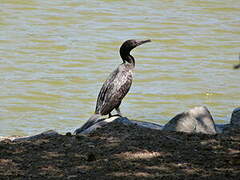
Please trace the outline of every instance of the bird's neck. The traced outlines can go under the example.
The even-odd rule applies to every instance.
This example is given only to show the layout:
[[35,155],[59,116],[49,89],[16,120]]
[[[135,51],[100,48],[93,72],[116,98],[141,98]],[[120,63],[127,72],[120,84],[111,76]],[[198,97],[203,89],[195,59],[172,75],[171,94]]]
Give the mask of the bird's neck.
[[121,57],[123,61],[123,63],[127,63],[126,62],[130,64],[134,67],[135,67],[135,61],[134,57],[129,54],[125,55],[122,55],[121,53]]

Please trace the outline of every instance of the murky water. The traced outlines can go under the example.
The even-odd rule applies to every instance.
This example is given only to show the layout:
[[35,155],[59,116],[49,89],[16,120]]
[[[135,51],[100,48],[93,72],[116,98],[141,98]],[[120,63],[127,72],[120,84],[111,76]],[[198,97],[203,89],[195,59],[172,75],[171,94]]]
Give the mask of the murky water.
[[233,65],[238,63],[240,48],[240,0],[208,0],[198,1],[182,0],[118,1],[82,1],[78,0],[58,1],[34,0],[0,0],[0,125],[0,135],[26,135],[35,134],[50,129],[54,129],[60,132],[72,131],[86,121],[94,111],[96,98],[102,84],[111,71],[121,63],[118,51],[121,43],[127,39],[152,39],[152,43],[146,44],[136,49],[132,53],[136,60],[136,66],[134,82],[128,95],[124,100],[121,107],[123,114],[131,119],[165,123],[178,113],[199,105],[207,105],[217,123],[222,123],[228,121],[232,110],[240,105],[240,71],[231,69]]

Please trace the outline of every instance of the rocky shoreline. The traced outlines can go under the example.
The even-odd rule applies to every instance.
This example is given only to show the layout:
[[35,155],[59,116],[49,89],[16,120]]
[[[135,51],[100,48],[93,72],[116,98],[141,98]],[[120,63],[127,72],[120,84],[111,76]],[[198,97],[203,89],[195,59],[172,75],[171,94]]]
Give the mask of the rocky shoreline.
[[[178,114],[174,117],[167,123],[165,125],[155,124],[157,123],[146,122],[131,120],[125,117],[120,117],[116,116],[111,118],[104,119],[100,119],[94,124],[80,134],[87,134],[91,133],[97,129],[107,125],[112,122],[117,122],[121,124],[128,125],[137,125],[137,126],[151,129],[155,129],[165,131],[173,131],[180,132],[195,133],[212,134],[216,134],[228,132],[229,129],[234,128],[240,126],[240,107],[234,109],[231,116],[230,123],[226,124],[217,124],[215,123],[211,114],[207,107],[203,106],[199,106],[182,113]],[[31,136],[19,137],[0,137],[0,141],[7,139],[14,141],[29,140],[58,135],[58,132],[51,130],[39,134]]]
[[105,179],[139,179],[143,180],[158,179],[239,179],[240,173],[240,144],[239,107],[234,110],[229,124],[217,125],[206,107],[197,107],[177,115],[173,118],[164,126],[153,123],[134,121],[125,118],[115,117],[101,120],[80,134],[76,135],[69,133],[62,135],[54,131],[47,131],[34,136],[3,138],[0,141],[0,179]]

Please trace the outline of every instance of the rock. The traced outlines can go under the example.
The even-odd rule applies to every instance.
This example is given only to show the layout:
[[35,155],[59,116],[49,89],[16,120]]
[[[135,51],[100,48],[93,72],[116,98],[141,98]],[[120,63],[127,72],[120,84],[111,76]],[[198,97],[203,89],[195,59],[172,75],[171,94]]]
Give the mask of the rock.
[[45,131],[39,134],[31,136],[22,137],[13,139],[13,141],[24,141],[31,140],[40,139],[46,137],[55,136],[60,135],[60,134],[53,130],[47,130],[49,131]]
[[0,142],[3,141],[12,141],[17,138],[19,138],[19,136],[0,136]]
[[229,124],[215,124],[216,132],[220,134],[224,132],[225,128],[229,126]]
[[[88,134],[94,131],[98,128],[100,128],[105,125],[109,123],[114,121],[115,120],[119,118],[118,116],[114,116],[114,117],[109,118],[101,120],[102,121],[99,121],[83,131],[79,132],[81,133],[75,133],[78,134]],[[77,132],[77,130],[74,131]],[[123,119],[125,119],[124,117]]]
[[121,123],[125,125],[136,125],[140,127],[143,127],[153,129],[157,129],[161,130],[162,128],[162,126],[154,123],[146,122],[134,121],[127,119],[129,118],[123,117],[115,116],[110,118],[109,118],[101,120],[102,121],[99,121],[85,130],[80,133],[81,134],[88,134],[92,132],[98,128],[100,128],[107,124],[111,122],[116,122]]
[[96,114],[94,113],[82,126],[74,131],[74,134],[80,134],[87,129],[97,123],[106,119],[103,118],[102,119],[100,114]]
[[235,108],[232,113],[231,117],[230,124],[226,124],[222,126],[224,127],[223,129],[223,134],[239,134],[240,130],[240,107],[236,108]]
[[230,123],[232,126],[240,126],[240,107],[236,108],[235,108],[232,113]]
[[215,124],[211,115],[209,111],[206,107],[202,106],[198,107],[196,107],[188,111],[177,115],[172,119],[164,126],[162,130],[167,131],[179,131],[193,133],[215,134],[217,133],[216,131]]
[[130,122],[140,127],[143,127],[153,129],[162,130],[163,128],[163,126],[159,124],[147,122],[137,121],[133,120]]

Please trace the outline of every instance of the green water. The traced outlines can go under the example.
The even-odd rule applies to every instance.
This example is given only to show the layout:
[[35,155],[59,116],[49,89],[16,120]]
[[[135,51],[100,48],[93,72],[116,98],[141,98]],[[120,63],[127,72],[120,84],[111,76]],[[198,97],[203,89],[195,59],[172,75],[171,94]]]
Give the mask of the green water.
[[152,43],[145,44],[132,52],[136,60],[136,65],[134,81],[131,89],[121,106],[122,113],[130,119],[149,121],[163,124],[179,113],[195,106],[207,105],[217,123],[224,123],[229,121],[231,111],[240,104],[240,71],[231,69],[233,65],[238,63],[238,58],[240,50],[240,0],[204,0],[200,1],[180,0],[118,1],[107,0],[103,1],[86,1],[78,0],[58,1],[36,0],[0,0],[0,120],[0,135],[27,135],[39,133],[45,130],[54,129],[62,133],[76,129],[90,117],[95,108],[95,101],[102,84],[110,72],[114,70],[121,61],[118,51],[121,43],[127,39],[151,39]]

